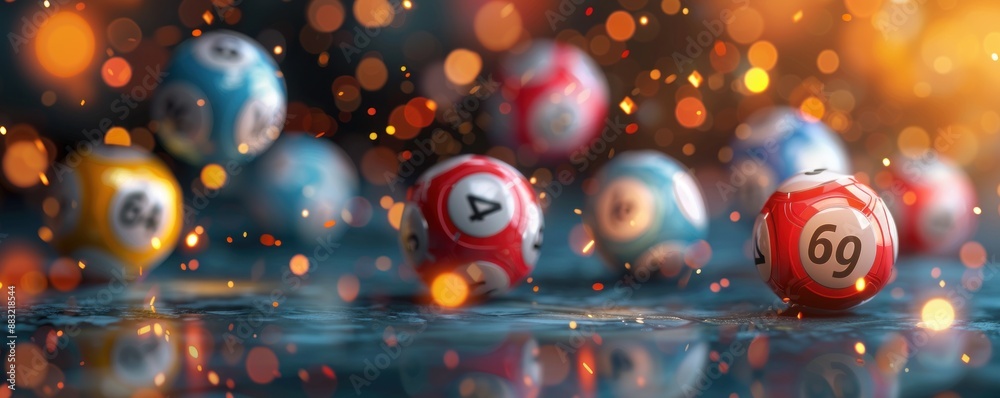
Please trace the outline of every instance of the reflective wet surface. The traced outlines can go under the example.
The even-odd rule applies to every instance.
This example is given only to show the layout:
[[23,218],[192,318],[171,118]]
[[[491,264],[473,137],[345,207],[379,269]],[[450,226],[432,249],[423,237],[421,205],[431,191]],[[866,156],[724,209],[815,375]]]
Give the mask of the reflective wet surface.
[[[1000,336],[1000,290],[994,280],[1000,268],[993,261],[972,269],[955,259],[901,258],[895,281],[871,301],[850,312],[834,315],[801,314],[787,308],[762,282],[742,251],[738,231],[730,227],[734,244],[715,243],[710,264],[672,279],[617,277],[606,273],[595,257],[579,256],[565,244],[548,245],[533,279],[502,298],[470,308],[445,309],[427,303],[415,275],[400,260],[389,234],[350,233],[324,257],[309,248],[265,247],[248,243],[219,243],[196,253],[179,252],[160,269],[135,280],[112,281],[60,293],[51,288],[33,297],[20,297],[17,330],[18,392],[46,396],[300,396],[512,397],[516,396],[741,397],[860,397],[935,396],[950,391],[967,397],[1000,388],[1000,362],[992,353]],[[302,277],[289,272],[289,259],[297,253],[310,253],[314,268]],[[551,236],[567,236],[574,223],[570,218],[556,222]],[[176,264],[198,258],[199,269],[182,271]]]

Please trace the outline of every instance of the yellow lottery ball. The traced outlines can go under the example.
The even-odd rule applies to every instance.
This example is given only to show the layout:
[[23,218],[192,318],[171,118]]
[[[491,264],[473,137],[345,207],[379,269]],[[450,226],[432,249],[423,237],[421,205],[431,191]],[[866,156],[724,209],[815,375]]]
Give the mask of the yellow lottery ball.
[[46,212],[49,216],[49,225],[53,232],[52,244],[60,252],[84,263],[84,274],[100,279],[131,278],[158,265],[172,252],[178,241],[182,224],[182,203],[180,187],[175,177],[162,161],[142,150],[121,146],[98,146],[89,154],[70,154],[64,163],[55,168],[54,194],[47,201],[55,200],[58,206],[47,206]]

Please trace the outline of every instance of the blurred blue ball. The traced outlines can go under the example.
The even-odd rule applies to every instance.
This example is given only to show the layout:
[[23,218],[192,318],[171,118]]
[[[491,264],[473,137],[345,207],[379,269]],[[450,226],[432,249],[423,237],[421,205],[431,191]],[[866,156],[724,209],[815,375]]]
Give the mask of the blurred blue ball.
[[282,73],[268,52],[249,37],[232,31],[221,30],[211,32],[184,42],[175,50],[165,78],[156,90],[151,107],[152,118],[157,122],[157,130],[165,148],[175,156],[191,164],[223,163],[232,160],[248,160],[267,149],[282,131],[286,112],[286,89]]
[[[347,154],[329,140],[302,133],[285,133],[277,140],[271,149],[254,162],[249,180],[244,181],[248,186],[248,203],[262,233],[268,233],[288,243],[313,244],[319,239],[335,238],[341,234],[345,228],[341,215],[351,198],[357,195],[358,187],[357,171]],[[327,227],[330,221],[336,222],[333,227]]]
[[731,144],[733,156],[729,166],[729,180],[718,183],[716,188],[724,202],[731,203],[731,208],[747,215],[745,219],[752,220],[779,184],[797,173],[818,169],[826,169],[845,174],[851,174],[850,160],[841,138],[822,122],[806,119],[798,110],[787,107],[775,107],[759,111],[751,116],[745,125],[740,126]]
[[704,200],[696,181],[681,163],[663,154],[653,151],[635,151],[618,155],[601,170],[596,177],[598,188],[596,194],[588,199],[585,221],[594,237],[596,248],[613,270],[624,270],[627,262],[632,273],[658,271],[668,276],[676,275],[683,263],[683,256],[690,244],[707,237],[707,216]]

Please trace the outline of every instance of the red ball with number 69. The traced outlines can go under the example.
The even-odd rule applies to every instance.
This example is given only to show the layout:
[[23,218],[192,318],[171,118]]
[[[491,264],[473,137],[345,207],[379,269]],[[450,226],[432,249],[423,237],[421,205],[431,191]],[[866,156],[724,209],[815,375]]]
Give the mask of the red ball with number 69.
[[870,299],[889,283],[897,255],[897,232],[892,216],[881,198],[870,188],[850,176],[819,169],[798,174],[785,181],[765,204],[755,223],[752,247],[754,260],[761,277],[781,299],[796,307],[824,311],[840,311],[859,305]]

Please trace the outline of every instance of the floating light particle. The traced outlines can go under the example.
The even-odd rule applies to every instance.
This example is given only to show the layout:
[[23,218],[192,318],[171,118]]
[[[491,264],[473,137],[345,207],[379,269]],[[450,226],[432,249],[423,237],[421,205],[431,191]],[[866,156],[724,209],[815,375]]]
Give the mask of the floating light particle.
[[197,245],[199,240],[199,238],[196,234],[192,232],[187,235],[185,239],[185,242],[188,247],[193,247]]
[[188,349],[189,355],[193,358],[197,359],[199,357],[199,353],[197,348],[193,345],[189,345]]
[[592,289],[596,291],[600,291],[604,289],[604,287],[603,283],[597,282],[592,285]]
[[578,209],[574,209],[574,213],[581,216],[582,212],[581,210],[577,208]]
[[402,3],[403,7],[408,10],[412,9],[413,5],[413,3],[409,0],[404,0]]
[[792,18],[793,22],[798,22],[802,19],[803,15],[803,10],[800,9],[794,14]]
[[375,140],[376,140],[378,136],[377,133],[373,132],[372,131],[369,135],[370,140],[374,141]]
[[234,286],[234,281],[230,280],[227,282],[227,286],[230,288],[233,288]]
[[213,23],[214,19],[214,15],[208,10],[206,10],[202,15],[202,19],[204,20],[206,24],[210,25]]
[[301,212],[302,219],[303,218],[308,218],[310,213],[308,209],[303,209]]
[[734,211],[730,213],[730,217],[729,217],[732,222],[737,222],[739,221],[741,216],[739,212],[738,211]]
[[161,247],[161,242],[159,238],[158,237],[154,237],[151,239],[151,243],[152,247],[156,250],[159,250]]
[[582,252],[584,253],[588,253],[593,247],[595,243],[595,241],[593,240],[591,240],[583,247]]
[[963,354],[961,358],[963,362],[967,364],[969,363],[971,359],[969,355],[964,353]]
[[866,346],[860,341],[855,344],[854,349],[855,347],[855,352],[860,355],[864,355],[866,351]]
[[569,324],[569,328],[571,329],[575,329],[577,328],[577,324],[576,321],[570,321]]
[[696,70],[695,70],[688,76],[688,80],[694,87],[698,88],[702,82],[703,78],[701,74]]
[[982,212],[981,208],[977,206],[973,208],[973,213],[977,215],[980,215]]
[[278,45],[273,48],[273,53],[276,55],[281,55],[283,52],[283,47],[279,45]]
[[992,53],[991,57],[993,61],[997,61],[1000,60],[1000,55],[999,55],[996,53]]
[[940,298],[935,298],[930,300],[923,306],[921,315],[922,321],[921,326],[933,330],[939,331],[947,329],[953,324],[955,317],[954,309],[951,303],[944,299]]
[[635,108],[635,104],[633,100],[627,95],[620,103],[619,105],[623,112],[630,115],[634,112]]
[[582,362],[582,366],[592,375],[594,374],[594,372],[591,368],[586,362]]
[[885,167],[888,167],[891,163],[890,159],[888,158],[883,158],[882,163]]
[[855,287],[858,292],[863,292],[866,288],[866,281],[864,278],[860,278],[855,282]]
[[842,15],[842,20],[846,22],[850,22],[852,19],[852,15],[847,13],[846,13]]

